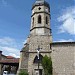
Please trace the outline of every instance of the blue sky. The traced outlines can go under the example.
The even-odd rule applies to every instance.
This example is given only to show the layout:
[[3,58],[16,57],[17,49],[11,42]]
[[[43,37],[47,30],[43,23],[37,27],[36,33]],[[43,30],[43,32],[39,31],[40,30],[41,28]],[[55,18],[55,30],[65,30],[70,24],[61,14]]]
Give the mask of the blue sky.
[[[0,0],[0,50],[4,51],[3,52],[3,54],[7,55],[11,55],[17,57],[19,57],[19,53],[21,52],[19,52],[22,48],[24,43],[30,32],[29,33],[30,29],[31,13],[32,4],[37,0]],[[49,2],[51,11],[51,26],[53,38],[53,41],[57,42],[60,41],[58,42],[62,41],[61,42],[67,41],[65,42],[71,41],[75,41],[75,6],[74,4],[75,0],[47,0],[45,1]]]

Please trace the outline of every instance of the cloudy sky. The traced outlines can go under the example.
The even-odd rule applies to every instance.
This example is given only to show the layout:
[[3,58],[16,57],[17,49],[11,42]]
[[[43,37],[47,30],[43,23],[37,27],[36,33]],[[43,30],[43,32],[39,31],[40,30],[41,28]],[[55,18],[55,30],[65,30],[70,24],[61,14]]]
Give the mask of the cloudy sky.
[[[11,55],[17,57],[19,57],[20,51],[21,50],[26,39],[29,34],[31,17],[31,12],[32,4],[37,0],[0,0],[0,50],[4,51],[3,52],[3,54],[7,55]],[[75,6],[74,4],[75,0],[47,0],[45,1],[49,2],[51,10],[51,26],[53,38],[53,41],[60,41],[58,42],[62,41],[61,42],[67,41],[65,42],[71,41],[75,41]]]

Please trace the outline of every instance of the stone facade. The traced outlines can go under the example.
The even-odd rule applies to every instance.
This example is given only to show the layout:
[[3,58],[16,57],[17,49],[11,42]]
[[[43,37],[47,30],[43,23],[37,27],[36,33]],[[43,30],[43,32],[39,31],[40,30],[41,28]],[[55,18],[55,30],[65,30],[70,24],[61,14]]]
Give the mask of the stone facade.
[[[36,75],[36,74],[38,67],[38,63],[34,63],[35,59],[37,55],[37,49],[39,45],[41,49],[42,48],[41,50],[40,48],[40,54],[42,57],[46,55],[50,56],[51,51],[50,50],[50,42],[52,42],[52,38],[50,24],[50,7],[48,3],[43,0],[35,0],[37,1],[33,4],[32,9],[31,24],[30,34],[28,38],[27,37],[27,42],[24,46],[24,47],[21,52],[20,61],[19,66],[19,70],[28,70],[29,74],[30,75]],[[39,69],[42,69],[39,71],[42,71],[42,75],[44,75],[43,69],[40,63],[39,65]]]
[[[27,39],[27,43],[26,43],[21,51],[20,60],[18,73],[21,70],[27,70],[29,74],[30,75],[38,75],[40,74],[36,74],[38,68],[38,64],[36,63],[34,63],[34,61],[37,55],[37,49],[39,45],[40,47],[40,52],[41,56],[45,56],[46,55],[50,57],[50,56],[52,57],[53,67],[53,75],[75,75],[75,57],[74,59],[75,53],[75,42],[61,43],[52,43],[51,27],[50,26],[50,7],[48,3],[44,0],[35,0],[37,1],[33,4],[32,9],[31,24],[30,34],[28,38]],[[42,67],[40,63],[39,65],[39,69],[43,70],[42,71],[42,74],[39,75],[44,75],[44,72]]]
[[[38,69],[38,64],[34,63],[34,60],[37,54],[37,49],[39,45],[42,49],[40,50],[40,53],[42,56],[45,56],[45,55],[50,56],[51,50],[50,50],[50,41],[51,39],[50,39],[50,36],[44,36],[44,35],[38,36],[36,35],[36,36],[33,35],[33,36],[31,36],[29,37],[29,40],[27,44],[25,44],[25,46],[21,52],[21,56],[20,56],[19,70],[28,70],[29,73],[29,75],[37,75],[35,74],[35,70]],[[40,67],[39,68],[43,70],[43,69],[40,63]],[[44,74],[41,74],[44,75]],[[39,38],[41,38],[39,39]],[[43,71],[42,72],[43,73]],[[27,46],[28,46],[28,47]],[[27,48],[26,47],[27,47]]]
[[53,65],[53,72],[54,74],[52,75],[75,75],[75,42],[61,42],[59,43],[53,43],[52,46],[52,53],[51,53]]

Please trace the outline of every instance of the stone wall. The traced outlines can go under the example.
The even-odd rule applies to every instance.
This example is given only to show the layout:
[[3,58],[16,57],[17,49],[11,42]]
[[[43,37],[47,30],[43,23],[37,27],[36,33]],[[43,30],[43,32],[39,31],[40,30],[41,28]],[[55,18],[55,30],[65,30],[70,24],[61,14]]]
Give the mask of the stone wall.
[[[33,63],[34,59],[37,54],[36,48],[37,50],[39,44],[41,49],[42,48],[40,51],[41,55],[43,56],[47,55],[52,57],[53,67],[53,75],[75,75],[75,42],[61,42],[57,43],[59,42],[54,43],[53,42],[51,46],[52,48],[51,49],[53,50],[50,50],[50,44],[49,46],[50,41],[49,43],[50,39],[50,36],[32,36],[30,37],[29,38],[29,42],[28,40],[29,47],[27,51],[27,52],[28,53],[26,57],[26,53],[24,52],[22,52],[21,56],[22,54],[21,66],[18,68],[23,69],[28,69],[29,75],[33,75],[31,74],[36,75],[34,73],[34,69],[35,69],[39,68],[36,66],[38,65]],[[43,69],[41,65],[40,64],[40,69]],[[21,50],[23,51],[27,50],[25,49]],[[25,66],[26,65],[28,66]]]
[[[33,75],[31,74],[35,75],[35,69],[38,69],[38,65],[36,63],[36,67],[34,63],[33,62],[35,57],[36,57],[37,53],[37,49],[39,45],[41,49],[40,50],[40,54],[43,56],[47,55],[50,56],[50,41],[52,41],[51,36],[49,35],[39,35],[41,36],[37,35],[33,36],[35,35],[31,35],[29,39],[29,52],[28,65],[28,69],[29,75]],[[43,69],[42,66],[40,64],[40,69],[44,70]]]
[[17,72],[17,75],[18,75],[19,71],[22,70],[28,70],[28,62],[29,54],[28,53],[29,49],[29,45],[26,43],[22,49],[22,51],[20,53],[20,57],[19,64],[19,68]]
[[52,75],[75,75],[75,42],[62,42],[64,43],[61,42],[59,43],[53,43],[52,46],[52,55],[51,53],[52,57],[53,67],[53,72],[54,74]]

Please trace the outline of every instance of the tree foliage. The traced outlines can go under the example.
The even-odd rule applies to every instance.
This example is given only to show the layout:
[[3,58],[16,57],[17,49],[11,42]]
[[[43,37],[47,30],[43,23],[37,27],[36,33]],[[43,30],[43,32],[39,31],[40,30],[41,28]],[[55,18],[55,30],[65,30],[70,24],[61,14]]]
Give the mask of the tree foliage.
[[52,75],[52,61],[50,56],[49,58],[46,54],[43,58],[41,63],[44,70],[45,75]]
[[27,71],[23,70],[21,70],[19,74],[20,75],[29,75]]

